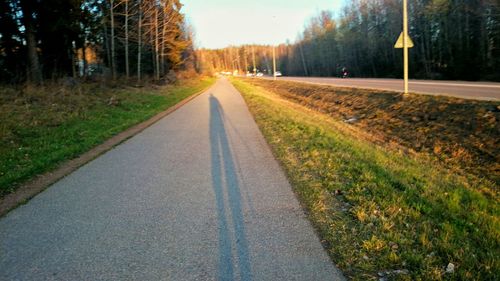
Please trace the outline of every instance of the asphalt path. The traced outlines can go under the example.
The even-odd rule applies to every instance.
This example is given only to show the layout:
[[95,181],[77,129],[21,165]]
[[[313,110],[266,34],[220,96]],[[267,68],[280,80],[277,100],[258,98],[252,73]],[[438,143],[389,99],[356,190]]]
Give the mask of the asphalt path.
[[327,255],[298,202],[284,174],[257,127],[242,97],[227,80],[221,79],[212,88],[134,137],[94,160],[58,182],[31,200],[0,219],[0,280],[341,280],[345,280]]
[[[486,82],[447,81],[425,80],[409,80],[409,91],[415,93],[450,96],[468,99],[486,100],[495,101],[500,101],[500,83]],[[312,77],[284,77],[278,77],[279,80],[284,80],[302,82],[350,87],[364,88],[397,91],[402,92],[404,87],[402,79],[374,79],[348,78],[344,79],[340,78]],[[272,79],[270,76],[265,79]]]

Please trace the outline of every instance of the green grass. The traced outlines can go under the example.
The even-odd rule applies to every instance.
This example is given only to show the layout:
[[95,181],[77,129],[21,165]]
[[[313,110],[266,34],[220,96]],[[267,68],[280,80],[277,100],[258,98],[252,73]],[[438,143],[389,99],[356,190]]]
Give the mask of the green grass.
[[[303,204],[333,260],[348,277],[357,280],[377,280],[382,277],[388,280],[495,280],[499,277],[500,235],[498,188],[489,182],[448,170],[437,162],[378,146],[360,137],[364,133],[351,126],[320,113],[282,99],[278,95],[240,80],[232,80],[233,84],[243,95],[260,128],[286,171],[296,193]],[[451,262],[455,267],[454,273],[446,273],[446,267]]]
[[[5,87],[0,90],[0,156],[0,197],[13,191],[22,183],[30,179],[34,176],[51,170],[64,161],[76,157],[124,130],[151,117],[190,96],[206,88],[214,82],[213,78],[180,81],[177,85],[155,88],[126,88],[116,89],[102,88],[98,85],[81,85],[73,89],[51,87],[39,89],[17,90]],[[114,105],[110,100],[117,101]]]

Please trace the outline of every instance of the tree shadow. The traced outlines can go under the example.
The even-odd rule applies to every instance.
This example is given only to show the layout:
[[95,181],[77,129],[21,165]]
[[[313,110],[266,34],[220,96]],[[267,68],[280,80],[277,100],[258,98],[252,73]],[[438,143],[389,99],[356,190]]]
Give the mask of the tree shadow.
[[[239,269],[240,280],[247,281],[252,281],[251,268],[247,241],[242,209],[240,187],[224,123],[224,119],[221,105],[215,96],[210,95],[209,99],[210,105],[210,122],[211,164],[212,185],[214,190],[218,217],[218,236],[219,249],[218,272],[217,280],[236,280],[236,270]],[[233,260],[232,242],[233,238],[236,252],[236,256]],[[227,200],[224,200],[224,192],[227,192]]]

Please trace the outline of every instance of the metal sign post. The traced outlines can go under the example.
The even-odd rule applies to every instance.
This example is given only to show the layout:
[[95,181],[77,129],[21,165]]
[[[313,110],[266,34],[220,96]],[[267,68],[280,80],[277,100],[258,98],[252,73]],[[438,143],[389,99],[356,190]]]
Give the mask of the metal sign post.
[[404,63],[404,93],[408,95],[408,73],[409,69],[408,64],[408,44],[407,39],[408,35],[407,8],[407,0],[403,0],[403,43]]
[[408,75],[409,69],[408,48],[409,48],[413,47],[413,43],[411,39],[408,34],[408,28],[407,5],[407,0],[403,0],[403,31],[396,42],[394,47],[397,48],[403,48],[404,64],[404,93],[407,94],[408,92]]

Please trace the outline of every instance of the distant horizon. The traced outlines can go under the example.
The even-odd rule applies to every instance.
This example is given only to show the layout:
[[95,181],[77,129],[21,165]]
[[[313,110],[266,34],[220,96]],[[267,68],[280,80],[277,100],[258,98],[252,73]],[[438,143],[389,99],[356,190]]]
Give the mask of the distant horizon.
[[195,48],[218,49],[232,46],[251,45],[277,45],[295,41],[298,35],[302,32],[307,20],[324,10],[329,10],[336,14],[341,10],[344,0],[295,0],[291,3],[286,0],[256,0],[252,1],[222,0],[207,1],[203,0],[181,0],[183,6],[182,11],[191,25],[195,34]]

